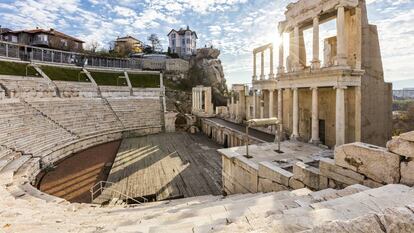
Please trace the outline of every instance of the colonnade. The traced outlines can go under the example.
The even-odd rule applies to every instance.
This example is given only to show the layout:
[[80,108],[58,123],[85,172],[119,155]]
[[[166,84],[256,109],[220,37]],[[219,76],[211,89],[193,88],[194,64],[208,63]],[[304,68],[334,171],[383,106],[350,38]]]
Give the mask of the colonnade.
[[197,86],[192,89],[192,112],[195,113],[200,113],[213,114],[214,109],[213,108],[211,91],[211,87],[209,87]]
[[272,44],[268,44],[255,49],[254,48],[253,55],[253,80],[256,81],[258,76],[257,75],[257,54],[259,53],[261,54],[260,65],[260,80],[265,80],[266,78],[264,67],[265,62],[265,58],[264,54],[267,49],[269,52],[269,60],[270,70],[268,75],[269,79],[273,79],[275,78],[274,71],[273,50],[273,46]]
[[[284,122],[283,115],[283,110],[292,110],[292,115],[291,120],[292,130],[291,139],[295,140],[300,137],[299,118],[299,111],[300,105],[299,92],[300,88],[293,87],[291,88],[281,88],[274,90],[265,90],[269,92],[268,104],[269,103],[268,117],[275,117],[274,110],[275,103],[274,98],[274,91],[277,91],[277,113],[276,117],[282,122]],[[335,117],[336,145],[337,146],[345,144],[345,129],[346,125],[345,118],[346,120],[345,103],[345,94],[346,86],[336,86],[332,88],[336,91]],[[316,144],[320,144],[319,131],[319,87],[315,86],[308,88],[303,88],[312,91],[311,112],[311,133],[310,143]],[[259,110],[261,114],[256,114],[258,98],[256,89],[253,93],[253,106],[254,112],[252,118],[263,118],[264,107],[261,103]],[[291,106],[283,106],[283,91],[290,91],[292,97]]]
[[[283,33],[290,31],[291,37],[291,47],[289,55],[291,59],[292,64],[291,71],[297,71],[303,68],[302,64],[300,62],[301,53],[306,51],[305,50],[301,51],[301,40],[303,40],[303,31],[299,25],[295,25],[289,29],[282,28],[279,30],[280,36],[279,53],[279,57],[278,74],[284,73],[285,69],[284,62],[284,50]],[[347,50],[346,37],[345,8],[342,4],[336,7],[337,13],[336,21],[337,35],[337,65],[342,66],[347,66]],[[313,32],[312,41],[312,54],[311,69],[319,69],[321,65],[321,61],[319,55],[320,50],[319,41],[320,38],[319,35],[320,15],[318,15],[313,18],[313,23],[312,27]]]

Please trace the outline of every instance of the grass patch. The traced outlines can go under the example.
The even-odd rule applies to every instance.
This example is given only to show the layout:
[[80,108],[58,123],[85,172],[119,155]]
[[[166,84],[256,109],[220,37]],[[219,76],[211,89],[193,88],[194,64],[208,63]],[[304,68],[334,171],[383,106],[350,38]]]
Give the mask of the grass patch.
[[157,88],[160,86],[160,82],[159,75],[149,74],[128,74],[132,87],[145,88]]
[[[26,76],[26,68],[27,64],[22,63],[12,62],[0,61],[0,75],[22,76]],[[28,76],[38,77],[42,77],[41,76],[37,74],[37,73],[33,67],[28,67]]]
[[64,81],[68,81],[79,82],[77,81],[84,82],[89,82],[86,75],[82,73],[81,72],[80,74],[81,70],[75,69],[66,68],[49,66],[41,66],[41,68],[46,75],[51,79],[53,80]]
[[124,76],[124,74],[122,73],[116,73],[96,72],[90,72],[92,76],[98,85],[117,86],[127,86],[127,83],[125,79],[118,79],[119,76]]

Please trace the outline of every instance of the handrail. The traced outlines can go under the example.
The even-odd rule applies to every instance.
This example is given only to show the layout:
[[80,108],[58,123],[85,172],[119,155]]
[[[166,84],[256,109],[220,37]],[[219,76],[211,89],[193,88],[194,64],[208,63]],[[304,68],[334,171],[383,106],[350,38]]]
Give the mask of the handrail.
[[[109,187],[111,186],[114,185],[116,185],[117,184],[112,182],[106,181],[100,181],[94,185],[90,188],[91,196],[91,200],[92,202],[95,198],[95,194],[101,192],[101,195],[105,190],[109,190],[118,194],[122,196],[128,200],[128,199],[132,200],[137,203],[140,204],[148,202],[148,199],[144,197],[138,197],[144,200],[143,202],[138,200],[123,193],[115,189],[114,189]],[[106,184],[110,184],[110,185],[108,188],[106,185]],[[96,191],[95,189],[98,185],[99,187]]]

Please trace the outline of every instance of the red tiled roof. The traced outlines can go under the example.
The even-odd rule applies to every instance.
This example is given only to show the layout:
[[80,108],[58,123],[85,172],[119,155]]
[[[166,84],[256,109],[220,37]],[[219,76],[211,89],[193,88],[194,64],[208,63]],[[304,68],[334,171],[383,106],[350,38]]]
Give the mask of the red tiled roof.
[[31,34],[42,33],[48,34],[72,40],[77,42],[84,43],[86,43],[85,42],[81,40],[63,33],[53,29],[46,30],[37,28],[37,29],[24,30],[14,31],[7,32],[10,33],[16,34],[21,33],[27,33]]

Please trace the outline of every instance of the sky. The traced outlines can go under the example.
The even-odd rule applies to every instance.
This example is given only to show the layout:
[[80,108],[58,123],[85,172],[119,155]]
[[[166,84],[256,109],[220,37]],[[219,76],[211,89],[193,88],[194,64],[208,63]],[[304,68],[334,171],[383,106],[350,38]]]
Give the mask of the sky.
[[[167,35],[170,30],[188,26],[197,32],[199,38],[198,46],[211,45],[220,49],[222,62],[228,84],[239,83],[250,83],[253,70],[252,63],[252,50],[256,47],[269,43],[274,43],[275,67],[278,63],[278,44],[280,40],[277,30],[277,23],[283,20],[285,8],[291,0],[138,0],[0,0],[0,26],[15,29],[26,29],[38,27],[47,28],[53,28],[86,41],[85,48],[92,42],[98,42],[102,48],[108,48],[110,42],[114,40],[119,36],[131,35],[148,44],[147,37],[153,33],[158,34],[165,52],[168,47],[168,40]],[[385,76],[385,80],[394,83],[394,89],[410,86],[414,87],[414,0],[367,0],[369,22],[378,26]],[[331,22],[321,25],[320,32],[320,39],[335,35],[335,22]],[[311,31],[307,30],[305,34],[305,42],[307,46],[307,60],[311,60]]]

